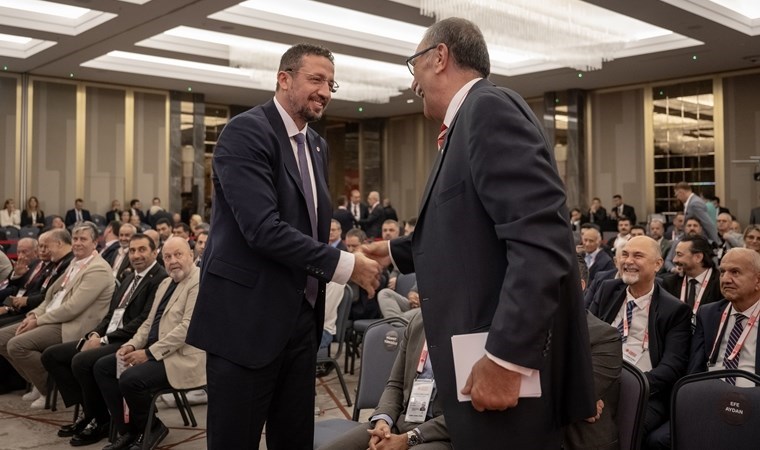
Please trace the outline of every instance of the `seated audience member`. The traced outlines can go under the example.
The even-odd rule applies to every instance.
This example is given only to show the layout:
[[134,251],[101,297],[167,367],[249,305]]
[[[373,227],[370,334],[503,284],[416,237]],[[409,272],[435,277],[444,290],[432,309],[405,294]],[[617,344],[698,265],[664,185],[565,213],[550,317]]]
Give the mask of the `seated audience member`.
[[679,238],[672,242],[670,251],[665,260],[664,265],[668,272],[673,273],[678,273],[680,269],[673,261],[677,245],[684,236],[694,236],[703,235],[702,230],[702,226],[698,220],[694,218],[691,218],[685,221],[684,232]]
[[55,215],[52,220],[50,229],[66,229],[66,227],[63,219],[59,216]]
[[114,290],[114,279],[109,266],[95,251],[98,233],[95,225],[90,222],[85,222],[74,227],[72,235],[72,249],[74,257],[65,273],[47,290],[44,301],[26,316],[20,325],[11,325],[0,329],[0,354],[7,359],[22,376],[34,385],[41,396],[32,403],[33,408],[44,408],[48,385],[47,381],[48,375],[40,360],[41,353],[47,348],[56,344],[77,339],[97,324],[107,312],[109,303]]
[[136,198],[130,201],[130,206],[129,211],[130,209],[131,216],[137,216],[140,224],[145,222],[145,216],[141,208],[141,201]]
[[[720,284],[724,299],[699,308],[697,314],[696,327],[692,341],[688,373],[691,374],[724,369],[737,369],[760,375],[760,353],[757,348],[757,327],[753,326],[745,339],[740,338],[744,330],[760,312],[760,254],[748,249],[736,248],[728,251],[720,263]],[[657,429],[650,440],[650,449],[669,449],[671,443],[670,424],[666,423]],[[726,378],[724,381],[744,387],[754,387],[754,384],[742,378]]]
[[749,225],[745,230],[743,235],[744,247],[750,249],[754,250],[760,253],[760,225]]
[[0,228],[8,227],[12,227],[18,229],[20,228],[21,218],[21,213],[15,206],[15,201],[12,199],[7,199],[2,210],[0,210]]
[[329,235],[329,245],[336,248],[340,250],[347,251],[347,249],[342,239],[343,232],[341,227],[341,223],[336,219],[331,219],[331,225]]
[[741,225],[738,220],[732,220],[731,227],[731,231],[738,234],[742,234],[742,229]]
[[4,252],[0,251],[0,286],[5,287],[9,282],[8,278],[9,278],[13,270],[13,264]]
[[119,229],[119,233],[118,237],[119,243],[119,247],[117,255],[111,265],[113,275],[121,283],[124,279],[131,271],[129,255],[129,244],[132,236],[136,234],[139,231],[131,224],[123,224]]
[[329,347],[337,331],[337,322],[338,308],[343,298],[345,290],[345,285],[340,284],[333,282],[328,282],[326,286],[325,309],[325,313],[322,338],[319,347],[320,349]]
[[149,224],[152,228],[153,224],[152,215],[156,212],[163,209],[161,205],[161,201],[159,197],[153,197],[151,205],[145,217],[145,223]]
[[595,224],[600,227],[604,226],[607,220],[607,214],[606,210],[602,205],[600,198],[594,197],[592,200],[591,205],[587,213],[582,216],[581,223],[591,223]]
[[570,211],[570,223],[572,231],[576,233],[580,232],[582,221],[582,213],[580,209],[576,207]]
[[149,238],[155,243],[157,250],[157,255],[156,259],[159,265],[164,266],[163,259],[161,253],[161,247],[162,243],[158,231],[151,229],[146,230],[142,233]]
[[155,229],[158,233],[160,238],[159,247],[160,250],[164,242],[169,239],[172,235],[172,226],[171,221],[165,218],[161,218],[156,223]]
[[397,317],[401,317],[408,321],[412,316],[418,312],[417,310],[420,306],[420,300],[418,292],[417,283],[415,283],[405,297],[394,290],[390,288],[386,288],[379,291],[377,297],[378,304],[383,318]]
[[159,284],[167,277],[165,270],[155,262],[156,250],[154,242],[143,234],[135,234],[129,241],[129,259],[133,269],[113,295],[108,313],[99,324],[82,336],[83,343],[80,348],[80,340],[73,340],[49,347],[42,353],[42,363],[53,378],[66,406],[82,404],[84,416],[74,423],[62,426],[57,435],[63,437],[73,436],[70,443],[75,446],[89,445],[107,437],[110,418],[107,407],[94,378],[93,367],[97,360],[104,356],[114,353],[132,337],[148,316]]
[[192,230],[203,222],[202,217],[198,214],[192,214],[190,217],[188,224],[189,224],[191,230]]
[[414,315],[405,332],[389,378],[379,402],[368,423],[358,425],[334,441],[320,447],[320,450],[364,450],[368,448],[383,448],[404,449],[418,445],[427,450],[452,449],[443,413],[443,406],[440,395],[435,395],[435,389],[427,389],[433,392],[432,398],[410,399],[413,385],[433,384],[434,376],[432,366],[426,349],[422,315],[418,313]]
[[662,264],[659,246],[653,239],[645,236],[630,238],[618,255],[621,280],[613,280],[602,283],[589,309],[594,315],[617,328],[622,337],[624,359],[635,365],[643,372],[649,381],[650,391],[644,426],[645,440],[650,433],[668,420],[670,393],[674,384],[686,372],[691,335],[691,309],[655,283],[655,276]]
[[172,230],[172,236],[179,237],[188,241],[189,246],[193,249],[195,242],[190,240],[190,229],[188,225],[183,222],[175,223],[174,222]]
[[166,219],[170,221],[172,220],[172,214],[166,211],[159,205],[153,205],[150,209],[146,220],[150,227],[155,227],[156,223],[161,219]]
[[663,277],[662,285],[669,293],[687,304],[695,315],[699,306],[719,301],[722,297],[720,290],[719,275],[713,264],[712,246],[702,235],[684,236],[677,245],[673,261],[680,269],[679,274],[668,274]]
[[150,226],[145,223],[140,221],[139,216],[135,215],[132,215],[129,224],[133,226],[138,232],[142,232],[148,229],[150,229]]
[[20,227],[34,227],[40,230],[45,227],[45,219],[44,212],[39,207],[39,202],[36,196],[30,196],[27,201],[26,208],[21,212]]
[[[14,296],[7,297],[0,309],[0,327],[20,322],[28,312],[38,307],[44,299],[46,292],[67,269],[73,257],[71,250],[71,237],[67,230],[53,230],[42,234],[39,238],[37,251],[39,260],[38,264],[29,264],[26,273],[16,280],[12,280],[10,284],[16,284],[17,291]],[[22,267],[16,269],[23,271],[24,262],[20,262]]]
[[[17,260],[15,266],[12,266],[10,261],[4,253],[0,252],[0,303],[4,302],[8,297],[16,294],[21,286],[28,281],[33,274],[36,277],[42,267],[39,263],[38,254],[38,240],[31,238],[22,238],[17,243]],[[0,314],[3,314],[2,308],[0,306]]]
[[664,237],[665,232],[664,223],[663,221],[653,217],[649,224],[649,231],[648,235],[657,242],[660,246],[661,251],[661,255],[664,259],[668,255],[671,245],[671,241]]
[[725,253],[732,248],[743,247],[744,245],[742,234],[733,232],[731,229],[733,218],[729,213],[719,213],[716,220],[717,230],[720,241],[715,244],[719,246],[718,247],[715,254],[716,258],[716,263],[718,264]]
[[[353,293],[353,299],[350,316],[350,320],[374,319],[378,319],[382,317],[378,303],[376,298],[369,298],[368,292],[353,282],[348,283],[352,287]],[[345,243],[349,252],[353,253],[363,244],[367,237],[365,233],[359,229],[352,229],[347,232]],[[377,289],[378,292],[386,287],[388,277],[387,270],[382,273],[379,287]]]
[[634,207],[623,203],[622,195],[617,194],[613,196],[613,206],[610,211],[610,220],[617,221],[623,218],[629,219],[631,224],[637,224],[636,216]]
[[346,232],[354,227],[354,218],[350,211],[347,209],[348,201],[346,195],[342,195],[338,197],[336,203],[338,206],[333,212],[333,219],[337,220],[340,225],[342,230],[341,235],[341,239],[345,239]]
[[385,198],[384,200],[383,198],[383,206],[385,218],[388,220],[393,220],[397,222],[398,222],[398,216],[396,210],[392,207],[391,202],[389,198]]
[[100,255],[109,265],[113,265],[116,258],[119,254],[119,250],[121,246],[119,242],[119,232],[122,224],[117,220],[108,222],[107,226],[103,229],[103,240],[104,242],[102,250],[100,250]]
[[[622,358],[621,337],[615,328],[587,312],[586,316],[590,342],[594,377],[595,392],[597,400],[597,415],[568,425],[563,429],[563,449],[568,450],[606,449],[611,450],[619,448],[618,435],[616,417],[620,391],[620,381],[622,366]],[[579,254],[578,262],[582,287],[585,291],[588,278],[588,270],[583,259]]]
[[[397,238],[400,234],[400,230],[398,222],[394,220],[388,219],[383,222],[381,230],[382,239],[388,241]],[[395,290],[397,277],[401,272],[392,264],[387,267],[389,272],[388,279],[388,288]]]
[[[164,244],[164,260],[169,277],[160,284],[148,317],[129,341],[122,345],[116,353],[102,357],[95,363],[94,370],[95,378],[120,436],[105,449],[112,450],[121,449],[140,450],[144,444],[153,449],[169,433],[166,427],[157,417],[153,422],[153,427],[148,437],[144,434],[153,394],[158,391],[171,388],[182,389],[197,387],[206,384],[205,355],[203,351],[184,343],[197,298],[200,270],[193,263],[193,257],[187,241],[173,236]],[[129,412],[129,423],[124,422],[125,402]],[[117,359],[124,372],[117,373]]]
[[409,235],[414,232],[414,230],[416,226],[417,221],[417,217],[413,217],[406,221],[406,222],[404,226],[404,235]]
[[67,228],[71,228],[76,224],[84,222],[90,222],[92,219],[89,211],[83,208],[83,201],[80,197],[75,200],[75,207],[67,211],[65,216],[65,220],[64,222]]
[[617,221],[617,228],[618,234],[614,237],[608,241],[607,246],[613,254],[613,255],[617,255],[620,248],[622,248],[628,241],[631,237],[630,233],[632,224],[631,225],[630,219],[624,218]]
[[120,216],[120,221],[123,223],[131,223],[131,220],[132,214],[130,209],[126,209],[121,211]]
[[380,202],[380,195],[377,191],[373,191],[368,194],[367,200],[369,207],[369,212],[366,219],[361,219],[356,222],[366,234],[368,238],[373,240],[381,237],[382,233],[381,234],[382,225],[385,219],[384,210]]
[[110,210],[106,212],[105,216],[107,224],[113,221],[121,221],[121,203],[117,198],[111,201],[111,206]]
[[589,282],[593,281],[598,273],[608,271],[615,268],[612,258],[601,246],[602,242],[602,237],[599,229],[594,226],[591,226],[582,228],[581,233],[581,240],[584,253],[585,251],[584,261],[589,271]]
[[674,242],[680,238],[684,234],[685,216],[683,211],[678,211],[673,218],[672,222],[668,227],[665,235],[670,241]]
[[172,216],[172,226],[173,226],[180,223],[184,223],[181,218],[181,214],[179,213],[173,213]]
[[637,225],[633,225],[631,228],[630,232],[630,236],[632,237],[641,236],[646,236],[646,230],[643,226]]
[[196,236],[194,251],[194,264],[200,267],[201,262],[203,254],[209,235],[208,231],[200,231]]

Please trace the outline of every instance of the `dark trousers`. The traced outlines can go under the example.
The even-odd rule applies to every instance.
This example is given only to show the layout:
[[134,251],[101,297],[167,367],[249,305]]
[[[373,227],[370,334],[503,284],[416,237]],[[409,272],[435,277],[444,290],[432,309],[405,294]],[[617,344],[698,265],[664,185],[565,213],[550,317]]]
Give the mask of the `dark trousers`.
[[[207,442],[209,450],[250,449],[258,448],[263,427],[266,421],[266,441],[268,450],[313,450],[314,416],[314,393],[316,354],[317,347],[314,310],[304,299],[293,333],[280,355],[266,366],[254,369],[241,366],[213,354],[207,354],[207,381],[208,387]],[[265,345],[264,341],[250,345]]]
[[77,341],[70,341],[47,348],[43,353],[41,358],[44,366],[54,379],[66,406],[70,406],[78,403],[82,404],[86,419],[96,418],[100,424],[109,421],[109,414],[102,396],[94,377],[93,368],[96,362],[104,356],[115,353],[119,349],[120,343],[114,343],[82,352],[76,350]]
[[[149,361],[126,369],[118,380],[116,376],[116,354],[111,354],[101,358],[95,363],[94,370],[95,378],[104,398],[109,411],[120,433],[131,432],[138,434],[144,432],[151,404],[153,394],[161,390],[171,389],[163,361]],[[123,403],[122,399],[126,401],[129,409],[129,423],[125,425]]]

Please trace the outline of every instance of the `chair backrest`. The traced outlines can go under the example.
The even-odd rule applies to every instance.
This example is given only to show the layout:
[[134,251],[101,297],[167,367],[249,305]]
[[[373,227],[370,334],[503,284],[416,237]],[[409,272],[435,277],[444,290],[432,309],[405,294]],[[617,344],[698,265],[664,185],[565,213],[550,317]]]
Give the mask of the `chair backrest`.
[[20,238],[24,238],[28,237],[33,238],[37,238],[39,234],[39,228],[35,227],[22,227],[19,232],[19,234]]
[[[671,399],[671,436],[673,449],[735,449],[758,448],[760,441],[760,377],[755,374],[738,370],[719,370],[686,376],[678,381],[674,387]],[[721,380],[728,376],[747,379],[755,383],[755,387],[738,387]]]
[[416,282],[416,273],[411,273],[409,274],[402,274],[397,277],[396,284],[396,292],[401,295],[405,297],[407,296],[409,292]]
[[91,218],[92,222],[96,224],[98,226],[106,226],[107,222],[105,216],[98,214],[91,214]]
[[18,229],[14,227],[8,226],[9,227],[5,227],[6,235],[6,239],[11,240],[20,238],[19,237],[19,231]]
[[403,318],[389,318],[374,323],[367,328],[363,340],[361,363],[356,399],[354,407],[354,420],[358,420],[359,410],[367,408],[375,408],[379,402],[399,350],[407,323]]
[[618,426],[620,450],[638,450],[641,445],[645,415],[649,396],[649,384],[644,374],[635,366],[623,360],[623,365],[621,373],[621,385],[616,420]]
[[336,333],[333,340],[340,344],[333,358],[338,359],[342,353],[345,339],[346,331],[348,327],[349,317],[353,295],[352,288],[346,284],[343,297],[338,307],[336,325]]

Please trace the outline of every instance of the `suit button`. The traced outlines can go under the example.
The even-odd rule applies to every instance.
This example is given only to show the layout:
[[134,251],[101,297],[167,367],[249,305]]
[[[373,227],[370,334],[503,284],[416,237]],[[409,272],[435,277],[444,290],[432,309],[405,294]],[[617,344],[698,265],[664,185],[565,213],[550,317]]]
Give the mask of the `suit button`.
[[297,289],[296,291],[299,296],[305,295],[304,294],[304,290],[302,289]]
[[428,298],[423,298],[422,301],[424,302],[426,302],[430,299]]

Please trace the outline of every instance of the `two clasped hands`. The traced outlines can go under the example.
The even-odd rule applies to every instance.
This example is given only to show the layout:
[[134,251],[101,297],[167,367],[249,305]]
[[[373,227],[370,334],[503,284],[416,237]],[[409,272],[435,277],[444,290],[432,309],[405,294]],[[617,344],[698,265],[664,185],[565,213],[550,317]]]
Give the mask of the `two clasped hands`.
[[[462,393],[471,396],[473,407],[480,412],[488,410],[498,410],[502,411],[516,406],[518,402],[521,379],[521,374],[504,368],[484,355],[473,367]],[[367,291],[371,299],[379,285],[380,275],[383,269],[391,264],[389,243],[385,241],[378,241],[370,244],[364,244],[355,254],[355,264],[351,279]],[[381,445],[386,439],[381,439],[374,445],[370,445],[371,449],[393,448]],[[386,433],[379,430],[372,437],[390,436],[390,430]]]

